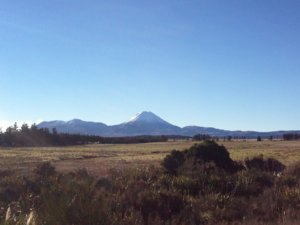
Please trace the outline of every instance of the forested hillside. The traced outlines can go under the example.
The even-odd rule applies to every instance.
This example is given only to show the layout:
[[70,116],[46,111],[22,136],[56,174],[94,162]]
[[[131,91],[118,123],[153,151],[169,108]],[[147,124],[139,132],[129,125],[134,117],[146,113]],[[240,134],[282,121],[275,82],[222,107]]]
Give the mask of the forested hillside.
[[0,145],[9,146],[56,146],[73,145],[93,143],[118,143],[122,144],[137,143],[158,142],[167,141],[168,137],[164,135],[156,136],[145,135],[132,137],[104,137],[96,135],[68,134],[70,133],[58,133],[56,128],[52,128],[51,132],[48,128],[39,128],[34,124],[30,127],[25,122],[19,129],[16,122],[13,126],[8,127],[4,133],[1,130],[0,135]]

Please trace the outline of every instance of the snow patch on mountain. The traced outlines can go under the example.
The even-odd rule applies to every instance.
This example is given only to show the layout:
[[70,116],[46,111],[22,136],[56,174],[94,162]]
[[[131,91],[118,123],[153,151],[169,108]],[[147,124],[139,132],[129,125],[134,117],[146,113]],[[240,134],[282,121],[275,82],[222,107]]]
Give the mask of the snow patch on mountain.
[[155,113],[144,111],[142,111],[131,118],[125,122],[124,123],[124,124],[136,122],[142,122],[155,123],[170,124],[154,114]]

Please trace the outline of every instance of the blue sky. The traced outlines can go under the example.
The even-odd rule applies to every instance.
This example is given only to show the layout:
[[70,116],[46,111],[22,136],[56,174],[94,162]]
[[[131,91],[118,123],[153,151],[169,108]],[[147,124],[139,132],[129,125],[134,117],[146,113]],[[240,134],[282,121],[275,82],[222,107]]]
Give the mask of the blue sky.
[[263,0],[244,1],[202,0],[142,1],[138,0],[118,1],[89,1],[77,0],[27,1],[11,0],[1,2],[0,13],[0,84],[1,92],[0,125],[4,128],[15,121],[30,123],[40,121],[81,119],[88,121],[102,122],[109,125],[122,123],[140,111],[150,111],[171,123],[179,126],[194,125],[232,130],[253,130],[260,131],[285,130],[300,130],[300,25],[300,1]]

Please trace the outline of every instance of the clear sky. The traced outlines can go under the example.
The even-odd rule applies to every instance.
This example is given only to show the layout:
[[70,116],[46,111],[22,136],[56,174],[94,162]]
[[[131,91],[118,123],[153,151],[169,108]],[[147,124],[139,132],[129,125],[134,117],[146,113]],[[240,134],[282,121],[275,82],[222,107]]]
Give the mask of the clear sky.
[[253,0],[249,1],[233,0],[174,0],[170,1],[158,0],[145,1],[137,0],[112,0],[108,1],[96,0],[53,0],[49,1],[33,0],[24,1],[16,0],[2,0],[0,10],[0,126],[12,125],[14,121],[27,122],[80,119],[88,121],[102,122],[109,125],[122,123],[140,111],[151,111],[165,120],[180,127],[193,125],[232,130],[249,130],[262,131],[285,130],[300,130],[300,0]]

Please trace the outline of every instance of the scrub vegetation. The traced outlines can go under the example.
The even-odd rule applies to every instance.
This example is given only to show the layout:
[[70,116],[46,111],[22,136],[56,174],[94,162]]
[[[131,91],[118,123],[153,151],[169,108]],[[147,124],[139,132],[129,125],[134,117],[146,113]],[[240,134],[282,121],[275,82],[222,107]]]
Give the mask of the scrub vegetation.
[[[83,168],[67,172],[58,171],[50,162],[38,163],[30,175],[24,175],[12,169],[2,170],[0,174],[0,216],[1,224],[34,224],[62,224],[221,224],[300,224],[300,194],[299,190],[300,164],[291,162],[287,166],[277,159],[259,154],[254,157],[247,157],[243,160],[233,159],[227,147],[213,141],[207,140],[201,143],[189,143],[189,147],[177,150],[171,150],[156,167],[152,163],[122,167],[107,168],[102,176],[91,175],[88,170]],[[235,143],[226,143],[233,146]]]

